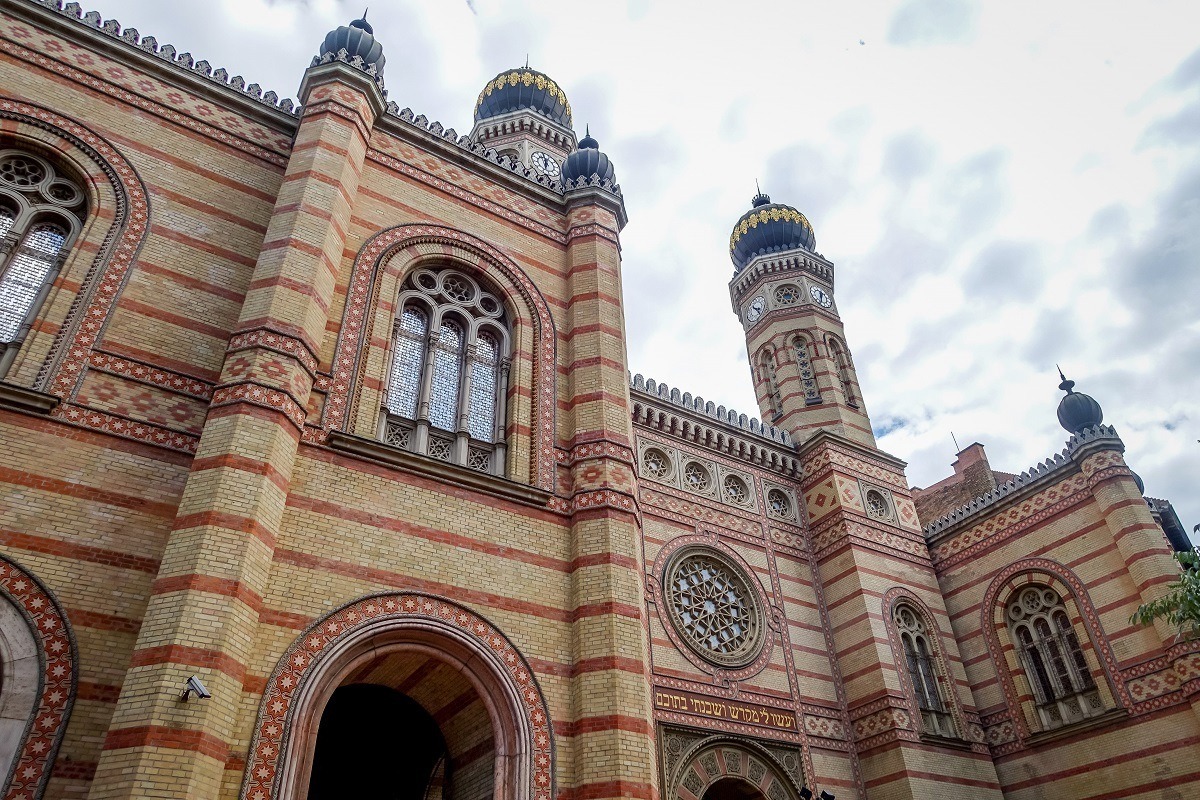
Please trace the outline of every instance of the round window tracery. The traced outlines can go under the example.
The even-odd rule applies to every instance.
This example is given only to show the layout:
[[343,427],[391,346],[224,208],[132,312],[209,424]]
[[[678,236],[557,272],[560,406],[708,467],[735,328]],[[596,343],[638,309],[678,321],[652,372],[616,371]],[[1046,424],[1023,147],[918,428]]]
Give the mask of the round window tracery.
[[781,518],[790,519],[793,514],[791,501],[787,494],[779,489],[772,489],[767,493],[768,504],[773,514]]
[[664,452],[656,448],[648,448],[643,455],[643,469],[648,476],[661,480],[669,476],[671,469],[671,462],[669,456]]
[[732,475],[727,475],[723,482],[726,498],[732,503],[739,505],[747,505],[750,501],[750,492],[745,482],[736,476]]
[[795,304],[800,298],[800,290],[796,285],[790,284],[785,284],[776,288],[774,294],[777,303],[781,305],[788,305]]
[[684,480],[686,487],[694,491],[701,492],[707,492],[711,485],[711,478],[709,472],[703,465],[693,461],[687,464],[684,471]]
[[724,667],[741,667],[758,657],[763,645],[763,624],[758,602],[750,580],[741,570],[713,550],[687,550],[671,561],[664,576],[664,592],[673,626],[690,648],[703,658]]
[[869,489],[865,494],[865,498],[866,510],[870,516],[878,518],[886,518],[890,516],[890,506],[886,498],[883,493],[875,489]]

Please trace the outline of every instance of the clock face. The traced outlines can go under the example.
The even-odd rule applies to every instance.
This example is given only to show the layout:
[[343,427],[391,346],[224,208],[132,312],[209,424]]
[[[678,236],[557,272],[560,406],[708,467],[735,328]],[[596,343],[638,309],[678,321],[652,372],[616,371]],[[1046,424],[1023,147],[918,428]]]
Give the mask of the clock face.
[[550,177],[557,177],[560,173],[560,168],[556,160],[546,152],[542,151],[535,151],[531,157],[532,166],[539,172]]
[[753,299],[747,309],[746,318],[751,323],[755,322],[761,317],[765,310],[766,301],[764,296],[760,295]]
[[810,286],[810,294],[814,300],[824,308],[830,308],[833,302],[832,297],[821,288],[817,286]]

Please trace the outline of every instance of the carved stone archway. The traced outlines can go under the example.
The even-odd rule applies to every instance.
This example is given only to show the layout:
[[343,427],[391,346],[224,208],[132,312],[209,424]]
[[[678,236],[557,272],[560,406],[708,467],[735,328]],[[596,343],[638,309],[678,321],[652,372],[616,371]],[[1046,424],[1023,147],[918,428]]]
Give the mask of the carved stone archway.
[[742,738],[723,735],[707,736],[689,731],[665,729],[662,736],[663,766],[666,779],[663,800],[701,800],[708,789],[720,780],[733,779],[743,782],[769,800],[797,800],[805,782],[799,749],[791,750],[782,746],[770,750],[764,745]]
[[550,717],[534,674],[519,652],[496,627],[473,611],[444,598],[414,593],[386,593],[356,600],[315,623],[286,650],[267,683],[248,756],[241,794],[242,800],[292,800],[303,793],[311,763],[321,711],[333,692],[349,674],[382,653],[411,651],[435,657],[454,666],[475,688],[487,708],[495,736],[495,800],[551,800],[554,796],[554,754]]

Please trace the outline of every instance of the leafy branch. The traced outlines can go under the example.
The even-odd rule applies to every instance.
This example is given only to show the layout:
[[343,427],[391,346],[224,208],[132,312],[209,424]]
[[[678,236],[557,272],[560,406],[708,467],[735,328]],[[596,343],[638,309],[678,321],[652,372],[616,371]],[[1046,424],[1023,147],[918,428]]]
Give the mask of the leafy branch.
[[1200,638],[1200,550],[1194,549],[1177,553],[1173,556],[1183,569],[1179,581],[1169,585],[1167,594],[1157,600],[1140,606],[1130,619],[1132,623],[1151,625],[1155,619],[1162,618],[1178,630],[1183,638]]

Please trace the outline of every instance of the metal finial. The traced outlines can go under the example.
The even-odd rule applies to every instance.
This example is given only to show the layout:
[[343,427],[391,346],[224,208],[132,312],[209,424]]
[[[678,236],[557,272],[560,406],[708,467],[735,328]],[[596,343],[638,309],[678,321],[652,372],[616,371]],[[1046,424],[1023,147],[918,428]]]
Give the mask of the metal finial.
[[365,21],[367,17],[367,15],[369,11],[369,7],[366,7],[361,18]]
[[1060,376],[1061,382],[1058,388],[1065,391],[1068,394],[1072,394],[1072,392],[1075,382],[1067,379],[1063,373],[1060,366],[1056,364],[1056,368]]
[[525,68],[528,69],[529,67],[529,54],[527,53],[526,57]]
[[585,137],[590,137],[590,124],[585,124]]
[[961,452],[962,448],[961,448],[953,431],[950,432],[957,452]]
[[761,189],[759,182],[759,181],[756,177],[756,190],[757,194],[762,194]]

